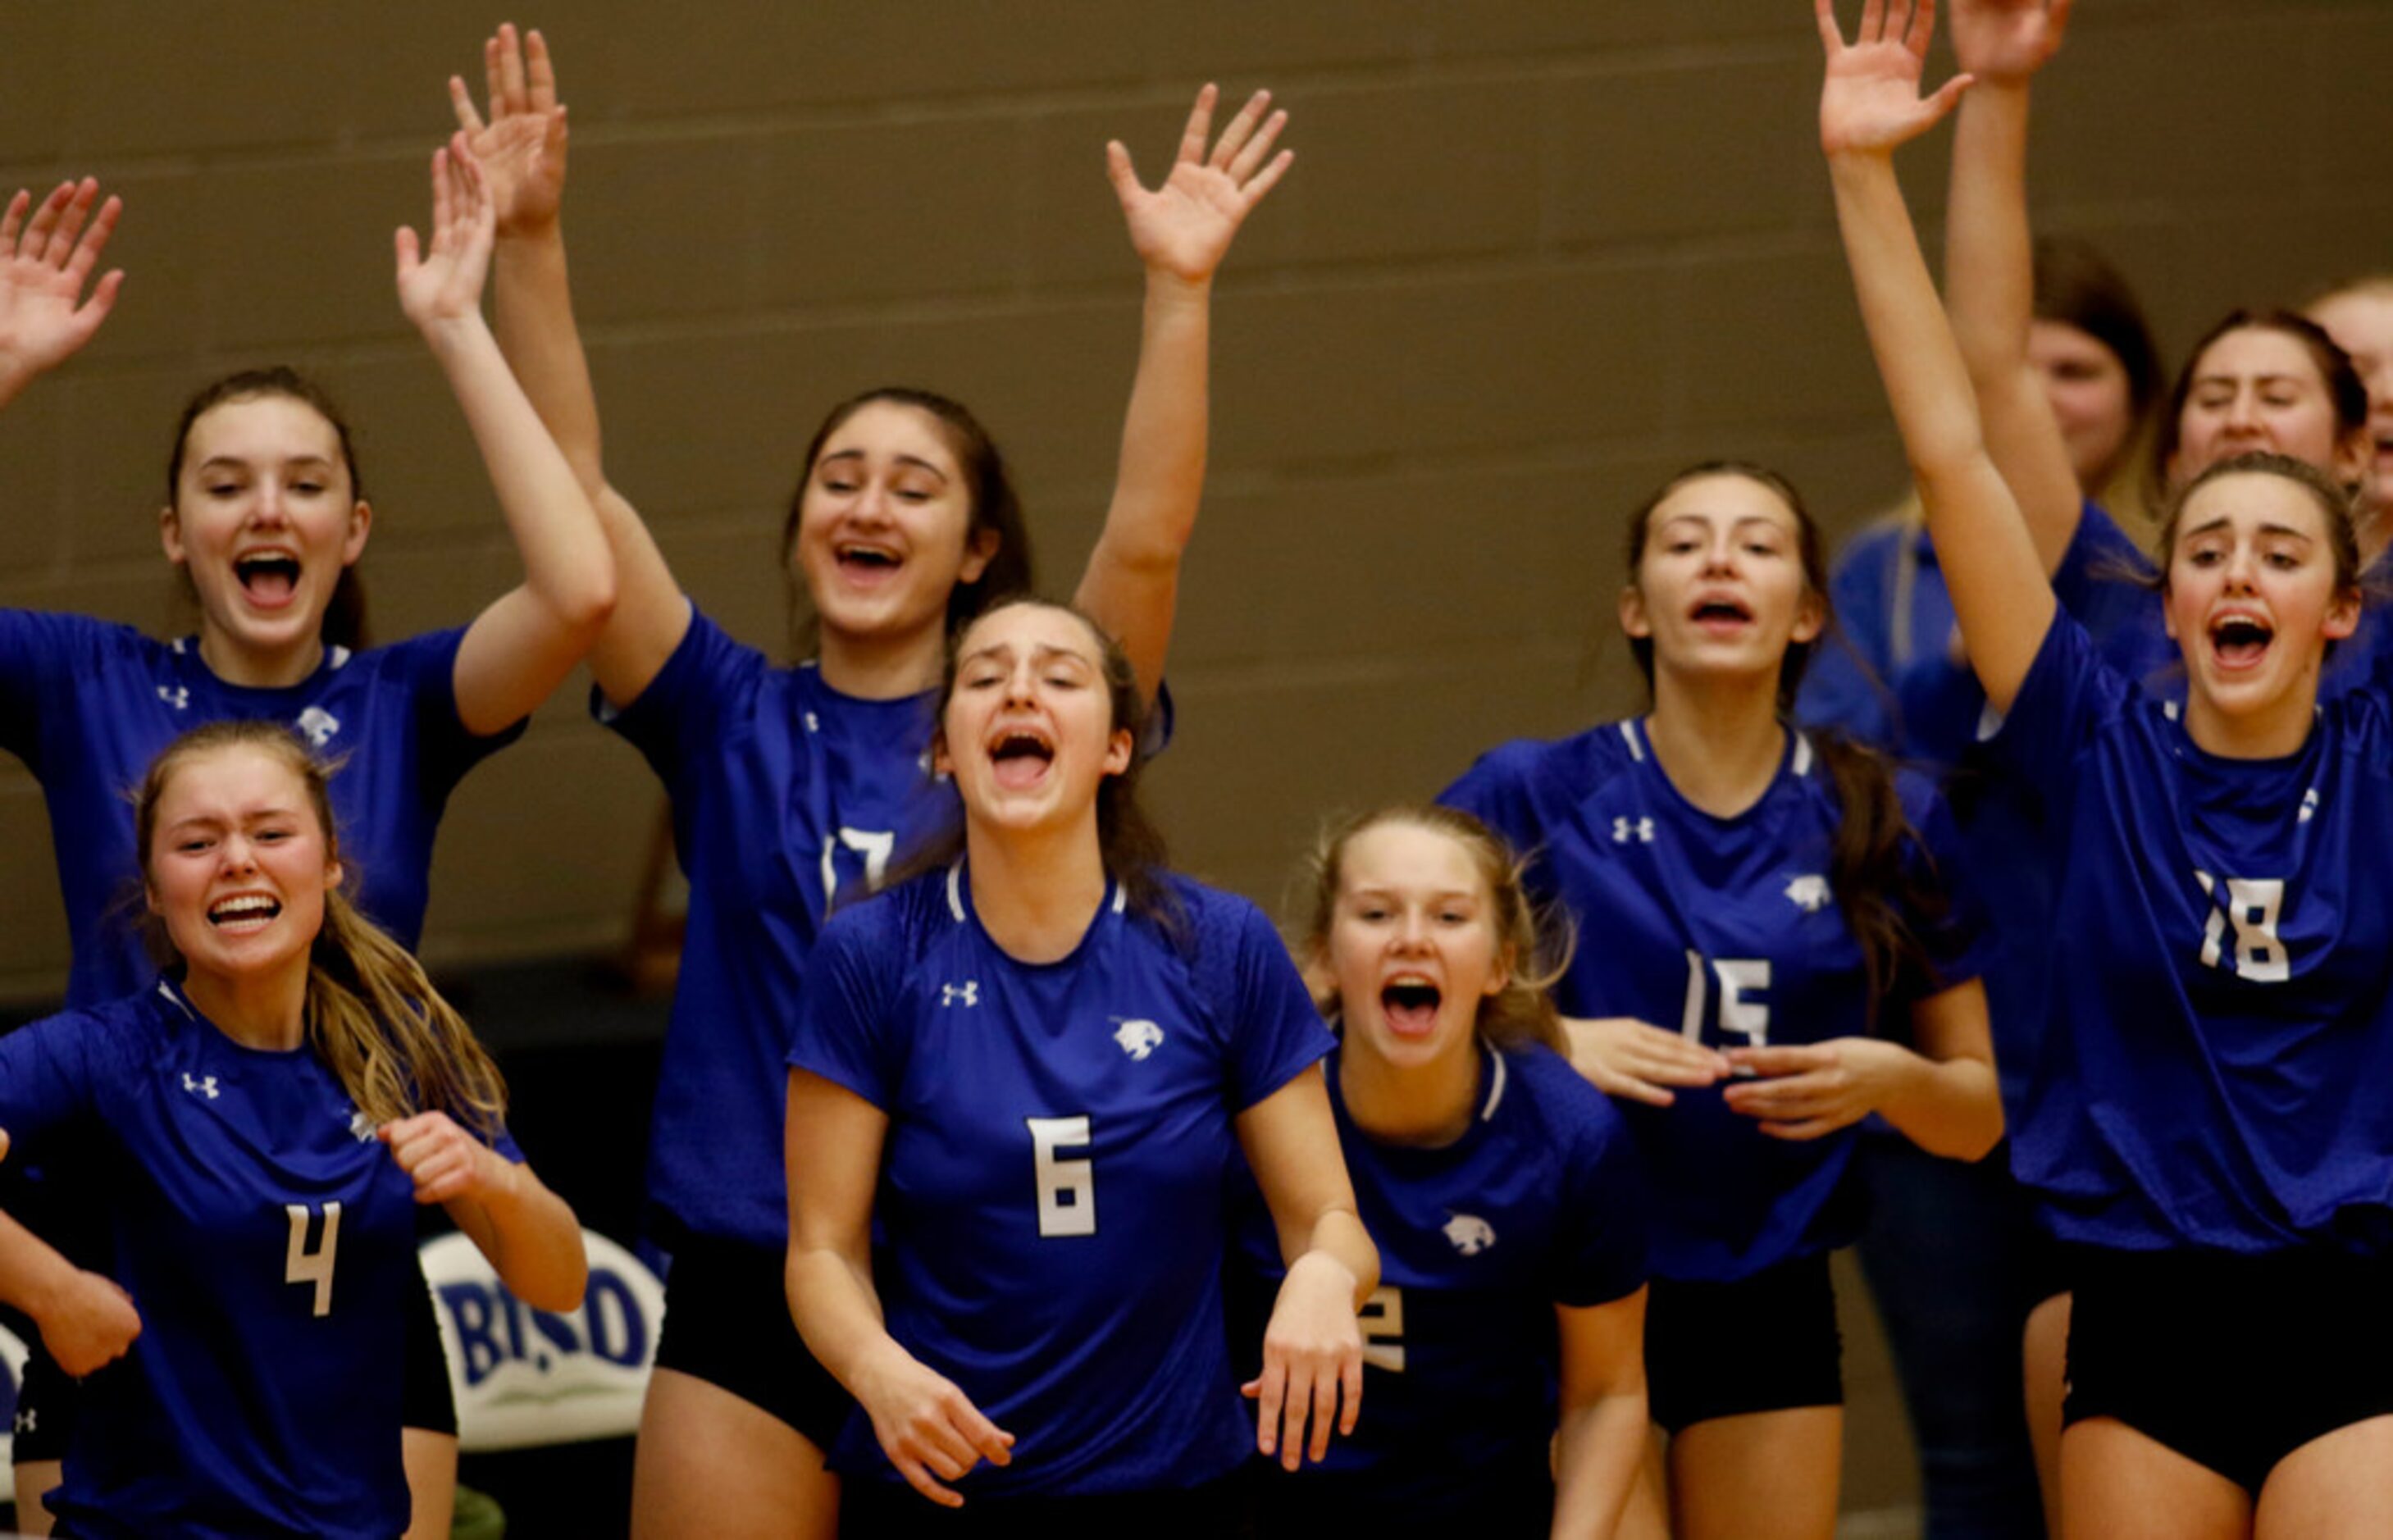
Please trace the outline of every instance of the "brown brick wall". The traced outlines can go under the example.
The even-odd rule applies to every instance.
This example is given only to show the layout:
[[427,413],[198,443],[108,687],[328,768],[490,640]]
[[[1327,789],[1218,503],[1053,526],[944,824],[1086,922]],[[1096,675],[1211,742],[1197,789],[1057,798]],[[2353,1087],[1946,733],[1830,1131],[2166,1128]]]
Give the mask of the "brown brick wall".
[[[867,384],[910,380],[962,395],[989,419],[1023,476],[1052,587],[1068,588],[1103,506],[1135,340],[1138,281],[1101,167],[1104,138],[1124,137],[1152,176],[1196,83],[1274,86],[1293,114],[1300,166],[1244,234],[1219,291],[1213,490],[1189,568],[1174,670],[1182,734],[1154,785],[1186,866],[1275,902],[1295,851],[1324,810],[1432,791],[1499,737],[1565,730],[1633,701],[1611,624],[1620,515],[1676,463],[1732,451],[1785,465],[1823,508],[1853,517],[1891,495],[1901,473],[1843,281],[1810,126],[1818,49],[1801,0],[871,0],[669,7],[596,0],[545,17],[575,118],[569,231],[617,478],[647,510],[686,584],[740,635],[772,646],[783,629],[773,536],[804,436],[828,402]],[[514,567],[463,424],[391,297],[389,229],[425,217],[423,159],[446,126],[445,74],[476,70],[491,11],[446,0],[379,6],[25,1],[1,14],[0,180],[40,186],[89,170],[126,195],[124,302],[93,349],[0,418],[9,513],[0,544],[0,601],[164,623],[168,585],[152,533],[165,436],[182,396],[222,369],[283,357],[320,371],[349,403],[380,515],[368,570],[386,634],[463,620]],[[2241,300],[2292,297],[2335,272],[2393,264],[2393,7],[2381,0],[2090,0],[2044,95],[2037,190],[2048,224],[2093,234],[2133,271],[2171,345]],[[458,795],[442,842],[427,950],[445,960],[595,946],[619,935],[658,792],[638,759],[587,723],[574,689]],[[40,995],[61,977],[64,949],[37,790],[14,765],[0,773],[0,994]],[[1924,202],[1941,196],[1941,138],[1906,173]]]

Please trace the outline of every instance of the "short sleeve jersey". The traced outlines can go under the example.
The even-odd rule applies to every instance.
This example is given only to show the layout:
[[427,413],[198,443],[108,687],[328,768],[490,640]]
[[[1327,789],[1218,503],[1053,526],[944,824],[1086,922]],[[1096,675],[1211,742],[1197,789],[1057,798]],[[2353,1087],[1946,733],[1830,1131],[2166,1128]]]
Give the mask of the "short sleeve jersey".
[[2155,698],[2104,664],[2082,629],[2061,618],[2050,629],[1993,748],[2050,805],[2070,859],[2060,884],[2054,985],[2057,1028],[2036,1065],[2025,1121],[2014,1133],[2014,1168],[2041,1196],[2063,1239],[2131,1250],[2195,1246],[2253,1252],[2311,1244],[2373,1252],[2393,1241],[2393,886],[2379,874],[2393,831],[2393,725],[2377,690],[2355,688],[2323,701],[2301,750],[2282,760],[2238,761],[2205,754],[2187,734],[2175,703]]
[[170,982],[156,981],[145,994],[36,1022],[0,1039],[0,1125],[32,1155],[61,1137],[96,1168],[74,1190],[103,1207],[91,1228],[107,1239],[109,1273],[133,1297],[143,1326],[128,1355],[85,1379],[62,1487],[49,1504],[84,1535],[333,1536],[387,1540],[406,1527],[410,1503],[399,1453],[405,1299],[416,1229],[412,1187],[330,1071],[311,1051],[263,1051],[242,1047],[204,1020]]
[[155,969],[140,945],[137,911],[139,872],[130,800],[158,752],[186,730],[219,719],[264,719],[290,725],[322,755],[346,762],[330,785],[345,857],[358,870],[360,908],[410,948],[421,938],[435,835],[451,792],[468,769],[521,733],[521,724],[491,737],[475,737],[459,721],[452,682],[462,629],[429,633],[392,646],[354,652],[333,646],[310,678],[289,687],[252,688],[225,684],[203,662],[195,638],[163,644],[128,627],[78,616],[0,609],[0,746],[22,760],[44,788],[72,949],[68,1003],[90,1005],[137,992]]
[[664,668],[634,702],[616,710],[597,699],[600,717],[639,749],[661,779],[671,799],[678,855],[691,889],[684,950],[656,1098],[647,1191],[670,1227],[778,1249],[788,1237],[782,1141],[789,1033],[799,1013],[801,984],[828,910],[877,888],[888,866],[957,816],[953,789],[929,772],[933,698],[928,694],[886,700],[855,698],[830,689],[811,665],[781,670],[698,613]]
[[[1555,742],[1517,741],[1485,754],[1440,799],[1483,818],[1529,857],[1528,881],[1543,900],[1560,902],[1577,926],[1576,949],[1555,999],[1567,1017],[1632,1017],[1717,1049],[1816,1042],[1873,1030],[1867,964],[1829,885],[1832,846],[1842,811],[1808,737],[1789,731],[1780,772],[1750,809],[1718,818],[1688,803],[1653,758],[1641,722],[1631,719]],[[1679,1091],[1671,1107],[1623,1103],[1654,1194],[1652,1265],[1658,1277],[1724,1282],[1851,1241],[1859,1218],[1846,1180],[1857,1129],[1800,1142],[1771,1138],[1712,1088]],[[1890,1028],[1905,1023],[1913,1000],[1979,976],[1982,926],[1967,895],[1957,836],[1942,800],[1924,778],[1904,771],[1896,776],[1902,806],[1917,836],[1903,851],[1916,886],[1942,897],[1938,910],[1905,916],[1934,965],[1934,976],[1898,979],[1876,1016]]]
[[[1080,1494],[1185,1487],[1229,1473],[1252,1443],[1252,1420],[1232,1379],[1222,1297],[1236,1115],[1271,1095],[1327,1052],[1332,1041],[1277,935],[1252,904],[1172,878],[1184,920],[1178,936],[1131,912],[1114,888],[1074,952],[1052,964],[1021,963],[993,944],[974,916],[967,870],[960,863],[832,917],[817,953],[791,1064],[855,1092],[889,1116],[875,1219],[878,1286],[892,1337],[1018,1438],[1007,1468],[979,1467],[957,1485],[962,1494]],[[838,1445],[837,1462],[864,1479],[897,1479],[859,1416]]]
[[[1365,1226],[1380,1251],[1380,1286],[1362,1313],[1366,1344],[1363,1413],[1353,1435],[1333,1440],[1320,1473],[1340,1481],[1360,1520],[1380,1515],[1444,1523],[1508,1508],[1518,1495],[1503,1487],[1546,1469],[1559,1415],[1556,1307],[1587,1308],[1625,1298],[1645,1283],[1646,1194],[1632,1140],[1612,1103],[1550,1050],[1483,1052],[1477,1109],[1461,1139],[1440,1148],[1380,1143],[1356,1128],[1344,1104],[1335,1054],[1326,1066],[1340,1142]],[[1273,1290],[1285,1273],[1270,1217],[1253,1198],[1241,1234],[1242,1258],[1255,1281]],[[1266,1316],[1259,1299],[1238,1313]],[[1238,1340],[1233,1349],[1251,1358],[1255,1344]],[[1311,1464],[1291,1481],[1314,1479]]]

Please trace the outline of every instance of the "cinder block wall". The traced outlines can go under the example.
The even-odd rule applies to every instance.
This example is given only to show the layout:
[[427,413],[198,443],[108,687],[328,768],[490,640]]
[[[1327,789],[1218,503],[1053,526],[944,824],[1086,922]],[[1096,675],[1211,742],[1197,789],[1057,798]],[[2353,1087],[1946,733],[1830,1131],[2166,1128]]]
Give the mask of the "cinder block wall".
[[[1275,902],[1295,853],[1325,810],[1431,792],[1500,737],[1566,731],[1636,699],[1611,625],[1622,513],[1679,463],[1730,452],[1779,463],[1846,523],[1892,497],[1902,476],[1842,277],[1811,129],[1818,49],[1802,0],[1234,0],[1108,6],[1063,0],[858,0],[672,7],[594,0],[545,16],[575,118],[569,232],[617,479],[647,512],[685,583],[739,634],[771,646],[784,632],[774,535],[806,431],[831,399],[882,381],[922,382],[975,403],[1020,468],[1050,586],[1069,589],[1104,503],[1135,340],[1139,280],[1102,173],[1101,144],[1118,134],[1158,174],[1195,85],[1272,85],[1293,113],[1299,167],[1242,237],[1218,295],[1214,470],[1173,657],[1181,736],[1154,786],[1186,866]],[[322,373],[352,410],[379,518],[366,568],[384,635],[461,621],[510,581],[515,566],[464,426],[391,296],[390,228],[425,216],[424,157],[448,126],[444,77],[476,72],[493,10],[451,0],[369,6],[79,0],[0,13],[0,182],[41,186],[88,170],[125,195],[124,303],[94,348],[0,417],[0,602],[177,624],[153,530],[172,416],[190,388],[227,368],[285,358]],[[2131,270],[2172,346],[2234,302],[2295,297],[2330,275],[2393,263],[2393,7],[2377,0],[2090,0],[2042,97],[2036,189],[2046,225],[2092,234]],[[621,934],[660,794],[634,755],[587,723],[577,687],[460,792],[443,835],[427,949],[447,962],[602,946]],[[63,977],[64,944],[37,788],[13,764],[0,775],[0,995],[41,996]],[[1942,140],[1913,157],[1912,186],[1932,215],[1942,183]]]

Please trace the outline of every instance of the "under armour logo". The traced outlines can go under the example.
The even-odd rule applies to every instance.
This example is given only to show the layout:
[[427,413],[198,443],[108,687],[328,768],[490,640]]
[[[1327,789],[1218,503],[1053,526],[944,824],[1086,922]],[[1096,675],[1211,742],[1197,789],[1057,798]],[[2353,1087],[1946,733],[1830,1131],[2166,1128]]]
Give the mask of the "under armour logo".
[[977,980],[967,980],[960,985],[955,984],[942,984],[940,1004],[944,1007],[952,1006],[960,1000],[964,1007],[977,1007]]
[[1654,823],[1650,817],[1640,817],[1633,820],[1624,816],[1614,819],[1613,837],[1616,843],[1628,843],[1634,839],[1637,842],[1651,843],[1654,839]]
[[1158,1024],[1149,1019],[1122,1020],[1112,1038],[1131,1060],[1143,1062],[1163,1042],[1164,1035]]
[[216,1100],[219,1095],[217,1077],[211,1076],[196,1078],[187,1071],[181,1077],[183,1089],[190,1091],[200,1093],[209,1100]]
[[810,710],[803,712],[803,720],[805,730],[809,733],[818,733],[820,729],[818,718],[816,712]]
[[1474,1256],[1491,1247],[1496,1243],[1496,1236],[1491,1225],[1481,1217],[1456,1211],[1442,1228],[1444,1234],[1462,1256]]
[[28,1408],[18,1411],[13,1420],[15,1433],[21,1434],[35,1431],[37,1425],[37,1413],[35,1409]]
[[189,690],[187,686],[162,686],[156,689],[158,698],[178,711],[188,709]]
[[2307,790],[2297,816],[2297,823],[2307,823],[2312,820],[2321,804],[2320,791],[2315,788]]
[[342,723],[320,707],[310,705],[302,711],[296,721],[296,728],[316,748],[322,749],[340,729]]
[[1784,891],[1785,896],[1805,913],[1816,912],[1824,907],[1830,900],[1831,893],[1825,878],[1815,874],[1798,875],[1789,881]]

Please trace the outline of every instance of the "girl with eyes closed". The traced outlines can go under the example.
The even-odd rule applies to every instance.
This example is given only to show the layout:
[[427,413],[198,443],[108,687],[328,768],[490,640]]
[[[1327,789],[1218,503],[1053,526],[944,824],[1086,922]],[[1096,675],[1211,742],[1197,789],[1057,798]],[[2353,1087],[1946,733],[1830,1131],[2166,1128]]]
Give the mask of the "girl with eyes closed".
[[[371,649],[341,642],[342,594],[373,524],[345,424],[318,388],[286,369],[245,372],[209,385],[187,408],[169,460],[161,541],[198,599],[199,633],[170,644],[86,617],[0,609],[0,744],[21,758],[45,788],[73,951],[68,1003],[83,1007],[138,990],[151,968],[117,902],[141,871],[125,795],[161,748],[188,727],[215,719],[268,719],[297,729],[320,751],[347,761],[333,791],[364,912],[410,946],[421,934],[434,837],[450,792],[468,769],[511,738],[596,638],[614,600],[613,563],[589,500],[511,374],[478,308],[493,238],[492,205],[472,158],[460,142],[433,157],[431,241],[402,229],[396,243],[398,295],[457,395],[525,565],[525,580],[464,627]],[[20,191],[0,223],[0,403],[81,350],[113,307],[123,277],[111,272],[85,293],[120,210],[88,180],[59,188],[33,210]],[[427,1533],[446,1533],[454,1465],[454,1415],[428,1296],[420,1287],[409,1405],[411,1462]],[[37,1349],[25,1393],[39,1414],[17,1445],[20,1524],[35,1524],[72,1418],[71,1391]]]
[[[500,209],[499,325],[511,359],[600,508],[622,577],[622,598],[592,659],[601,717],[640,750],[665,783],[692,895],[650,1145],[650,1233],[672,1256],[668,1311],[636,1454],[633,1529],[639,1537],[826,1536],[837,1521],[838,1486],[822,1459],[852,1406],[847,1391],[809,1356],[790,1322],[780,1281],[789,1224],[782,1151],[787,1033],[805,1002],[810,956],[830,908],[876,889],[896,862],[957,816],[954,790],[925,773],[935,688],[949,638],[989,601],[1029,587],[1027,527],[995,443],[962,405],[924,390],[875,389],[836,406],[806,448],[780,541],[782,560],[811,614],[815,657],[791,670],[735,641],[695,606],[630,504],[605,480],[596,403],[572,313],[560,219],[568,137],[546,41],[504,28],[487,44],[488,120],[452,80],[453,107],[492,174]],[[1075,597],[1127,650],[1146,699],[1160,690],[1183,553],[1198,510],[1206,452],[1211,280],[1243,221],[1291,163],[1272,150],[1286,119],[1259,93],[1215,137],[1213,87],[1199,92],[1166,181],[1148,191],[1117,143],[1107,166],[1147,282],[1143,331],[1112,503]]]
[[2379,686],[2321,698],[2325,654],[2360,621],[2359,555],[2349,490],[2309,463],[2279,453],[2246,454],[2209,466],[2176,495],[2163,524],[2161,607],[2187,677],[2183,703],[2157,698],[2109,666],[2055,598],[2019,497],[1995,467],[1967,366],[1920,256],[1891,154],[1948,112],[1968,79],[1920,95],[1932,10],[1870,0],[1848,45],[1827,0],[1817,1],[1827,61],[1819,124],[1850,266],[1878,367],[1951,579],[1970,661],[2001,724],[1991,747],[1999,765],[2045,803],[2070,864],[2056,914],[2052,1023],[2031,1069],[2014,1142],[2014,1168],[2073,1256],[2059,1492],[2065,1533],[2126,1536],[2355,1535],[2377,1531],[2393,1486],[2393,1339],[2379,1304],[2393,1278],[2393,1136],[2380,1092],[2393,1051],[2392,916],[2373,858],[2393,821],[2393,720]]
[[[1350,821],[1324,838],[1312,861],[1313,917],[1298,950],[1340,1038],[1324,1070],[1363,1220],[1381,1252],[1381,1283],[1366,1310],[1365,1416],[1319,1468],[1287,1475],[1257,1461],[1256,1520],[1263,1537],[1320,1535],[1326,1527],[1393,1537],[1452,1534],[1458,1523],[1487,1538],[1613,1535],[1647,1443],[1642,1354],[1647,1205],[1635,1153],[1617,1110],[1553,1051],[1563,1040],[1544,985],[1568,943],[1539,920],[1510,850],[1478,820],[1448,807],[1391,807]],[[1248,1221],[1232,1286],[1236,1309],[1258,1319],[1284,1269],[1272,1226]]]
[[1554,990],[1576,1064],[1625,1112],[1654,1195],[1645,1358],[1653,1422],[1670,1438],[1661,1468],[1632,1503],[1627,1534],[1827,1536],[1835,1521],[1843,1383],[1826,1256],[1858,1231],[1851,1168],[1862,1119],[1875,1113],[1931,1154],[1975,1160],[2002,1131],[1971,912],[1955,891],[1960,862],[1949,816],[1929,782],[1848,744],[1792,728],[1785,721],[1809,650],[1828,622],[1818,531],[1783,477],[1725,462],[1693,468],[1668,481],[1629,521],[1621,621],[1653,691],[1650,714],[1551,743],[1514,742],[1486,754],[1440,798],[1485,820],[1529,857],[1530,891],[1569,914],[1580,945]]
[[347,900],[324,767],[281,725],[251,718],[207,724],[174,740],[146,775],[134,807],[147,906],[177,961],[134,996],[34,1023],[0,1041],[0,1147],[74,1163],[99,1236],[86,1270],[0,1216],[0,1296],[31,1314],[63,1368],[85,1378],[60,1487],[49,1496],[62,1533],[89,1537],[185,1535],[387,1540],[411,1523],[401,1430],[417,1205],[438,1203],[488,1256],[511,1292],[538,1310],[572,1312],[587,1273],[575,1217],[531,1172],[503,1130],[504,1090],[495,1067],[412,958]]
[[[1331,1040],[1280,940],[1253,905],[1171,874],[1134,799],[1139,686],[1123,650],[1073,608],[1027,600],[1000,605],[960,633],[931,751],[961,795],[963,832],[921,873],[826,923],[789,1056],[787,1300],[808,1348],[858,1403],[833,1451],[844,1479],[843,1533],[877,1537],[1097,1532],[1204,1540],[1237,1532],[1233,1476],[1250,1449],[1295,1468],[1355,1429],[1363,1375],[1356,1309],[1375,1286],[1379,1259],[1357,1218],[1318,1064]],[[1263,1193],[1284,1271],[1244,1411],[1231,1370],[1222,1294],[1233,1156],[1242,1151]]]

